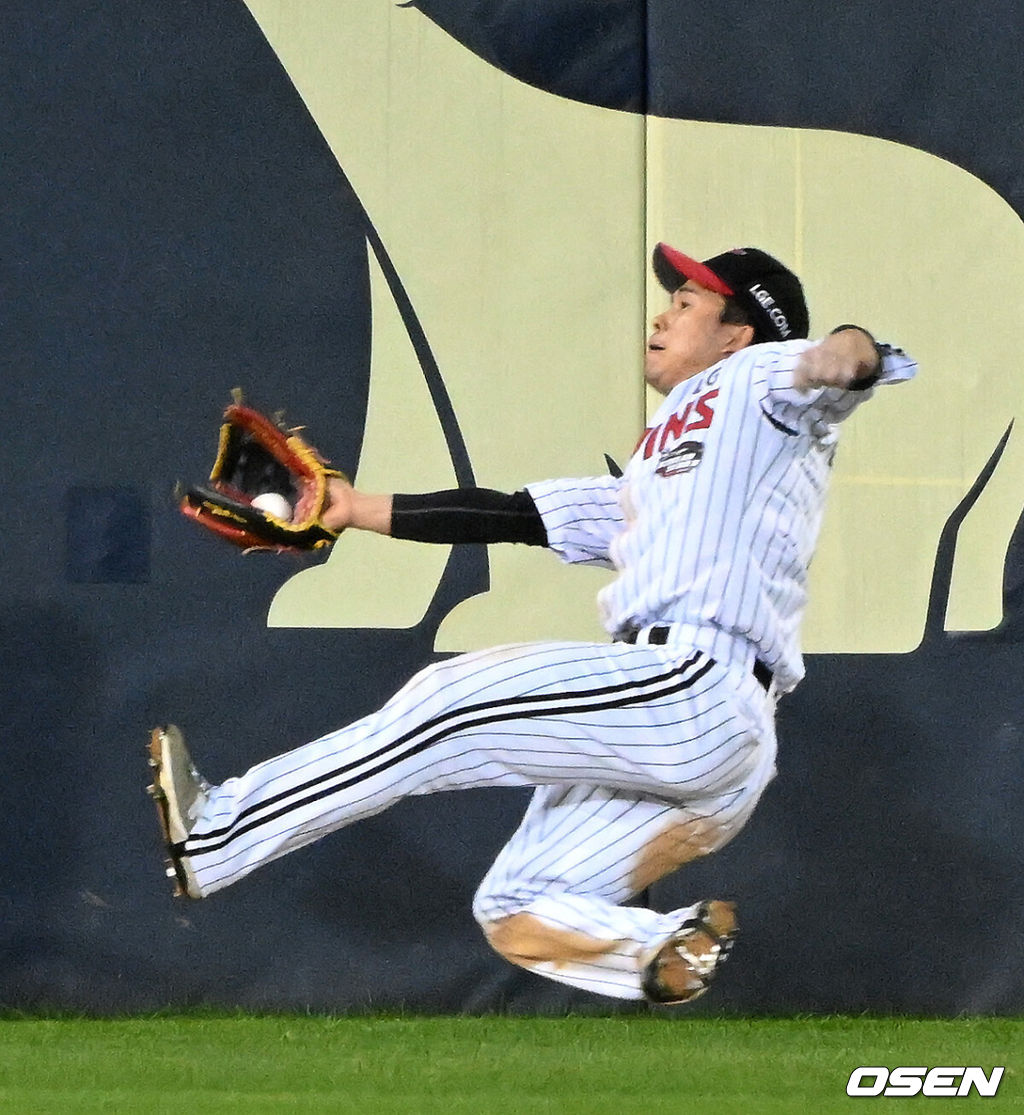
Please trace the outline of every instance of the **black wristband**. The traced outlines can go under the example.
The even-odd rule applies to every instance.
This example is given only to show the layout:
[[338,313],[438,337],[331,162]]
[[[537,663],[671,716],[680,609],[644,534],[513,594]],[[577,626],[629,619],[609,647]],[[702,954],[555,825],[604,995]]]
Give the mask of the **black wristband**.
[[481,488],[464,488],[418,495],[398,494],[393,496],[391,524],[391,535],[395,538],[442,544],[515,542],[539,546],[547,546],[547,535],[542,519],[529,493],[524,491],[508,494]]
[[847,390],[856,392],[865,391],[877,383],[882,373],[884,356],[889,353],[890,347],[877,342],[872,334],[864,327],[850,323],[835,327],[830,333],[834,334],[851,330],[858,330],[867,336],[874,347],[878,361],[877,370],[864,376],[856,378],[848,385]]

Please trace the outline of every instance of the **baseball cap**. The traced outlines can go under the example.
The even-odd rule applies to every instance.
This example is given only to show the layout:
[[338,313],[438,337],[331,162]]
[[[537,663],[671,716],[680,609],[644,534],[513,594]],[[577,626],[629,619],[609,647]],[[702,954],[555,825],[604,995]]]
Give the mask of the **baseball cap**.
[[809,317],[801,283],[797,276],[771,255],[756,248],[736,248],[701,262],[663,243],[654,248],[652,263],[656,278],[666,290],[673,292],[688,278],[723,296],[732,296],[753,315],[756,342],[808,337]]

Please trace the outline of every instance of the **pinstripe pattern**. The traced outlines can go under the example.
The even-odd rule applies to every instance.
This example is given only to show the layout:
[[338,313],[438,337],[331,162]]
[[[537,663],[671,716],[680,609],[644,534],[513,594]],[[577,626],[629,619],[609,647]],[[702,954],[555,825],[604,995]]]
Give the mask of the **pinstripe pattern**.
[[[803,675],[798,632],[806,601],[807,568],[818,536],[840,422],[871,394],[825,389],[801,392],[792,387],[797,357],[813,342],[794,341],[751,347],[677,386],[664,400],[621,479],[545,481],[527,486],[543,517],[551,546],[566,562],[610,562],[620,573],[598,596],[603,623],[611,635],[660,621],[687,625],[691,643],[719,659],[749,666],[756,655],[773,670],[779,692],[791,691]],[[882,382],[895,382],[912,376],[916,366],[900,352],[885,357]],[[675,471],[665,458],[683,443],[697,444],[700,456],[692,468]],[[573,514],[573,492],[579,483],[586,492]],[[613,530],[616,509],[622,515],[622,530]]]
[[[614,636],[637,627],[635,643],[510,645],[454,658],[422,670],[377,712],[210,789],[202,815],[179,851],[204,896],[234,883],[261,865],[384,808],[405,796],[484,786],[536,786],[524,821],[481,883],[473,911],[496,949],[540,975],[611,996],[640,999],[644,961],[695,915],[696,907],[661,913],[622,904],[653,879],[723,845],[742,828],[775,770],[774,702],[751,673],[755,655],[776,671],[777,689],[791,689],[802,674],[798,638],[806,572],[821,518],[838,421],[868,394],[794,391],[792,370],[805,342],[752,348],[678,386],[667,398],[622,476],[552,481],[529,486],[552,547],[565,561],[615,566],[620,576],[599,596],[603,619]],[[886,358],[886,376],[905,379],[910,362]],[[670,623],[665,642],[648,644],[649,627]]]
[[474,909],[485,927],[517,911],[543,919],[546,925],[609,942],[609,949],[589,963],[531,964],[538,973],[621,998],[641,996],[637,956],[670,936],[690,911],[666,914],[616,905],[630,897],[630,879],[650,841],[667,825],[702,816],[713,826],[715,847],[739,829],[773,772],[772,702],[751,676],[717,664],[702,652],[676,646],[650,646],[561,643],[504,646],[448,660],[423,670],[376,713],[210,789],[205,810],[182,849],[205,896],[237,881],[257,867],[389,805],[403,796],[487,785],[539,785],[524,822],[482,885]]
[[608,951],[586,962],[544,961],[530,965],[539,974],[612,997],[642,999],[639,958],[648,950],[661,944],[695,913],[696,907],[660,913],[641,907],[622,906],[636,892],[630,880],[644,851],[666,830],[699,818],[708,822],[709,836],[702,855],[719,849],[743,827],[764,786],[756,776],[749,784],[683,807],[596,787],[538,787],[522,823],[481,884],[474,901],[474,914],[484,927],[512,914],[526,912],[551,926],[608,942]]
[[424,669],[377,713],[266,763],[211,790],[208,807],[181,851],[192,858],[200,885],[207,893],[237,880],[253,868],[345,824],[380,811],[404,795],[483,785],[534,785],[548,782],[613,785],[670,799],[705,784],[728,784],[748,762],[750,716],[729,712],[724,672],[700,652],[679,653],[666,648],[558,643],[502,647],[450,660]]

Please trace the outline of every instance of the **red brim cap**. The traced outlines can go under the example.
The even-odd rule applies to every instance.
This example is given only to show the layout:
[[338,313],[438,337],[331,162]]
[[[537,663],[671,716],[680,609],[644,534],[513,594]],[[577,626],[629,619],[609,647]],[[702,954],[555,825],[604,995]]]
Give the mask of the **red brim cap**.
[[736,292],[713,271],[703,263],[692,258],[664,243],[658,243],[653,254],[653,264],[655,273],[660,283],[667,291],[674,292],[687,279],[693,280],[702,286],[726,297],[733,296]]

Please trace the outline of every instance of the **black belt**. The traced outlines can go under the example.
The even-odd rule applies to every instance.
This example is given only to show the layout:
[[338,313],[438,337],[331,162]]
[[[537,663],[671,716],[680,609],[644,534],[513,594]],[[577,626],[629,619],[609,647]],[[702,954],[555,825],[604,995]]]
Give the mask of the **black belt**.
[[[755,658],[752,671],[755,678],[767,693],[773,680],[773,674],[769,667],[759,658]],[[670,632],[670,626],[656,625],[649,629],[646,642],[651,645],[663,645],[667,643]],[[632,629],[620,637],[617,641],[634,644],[637,640],[641,629]]]

